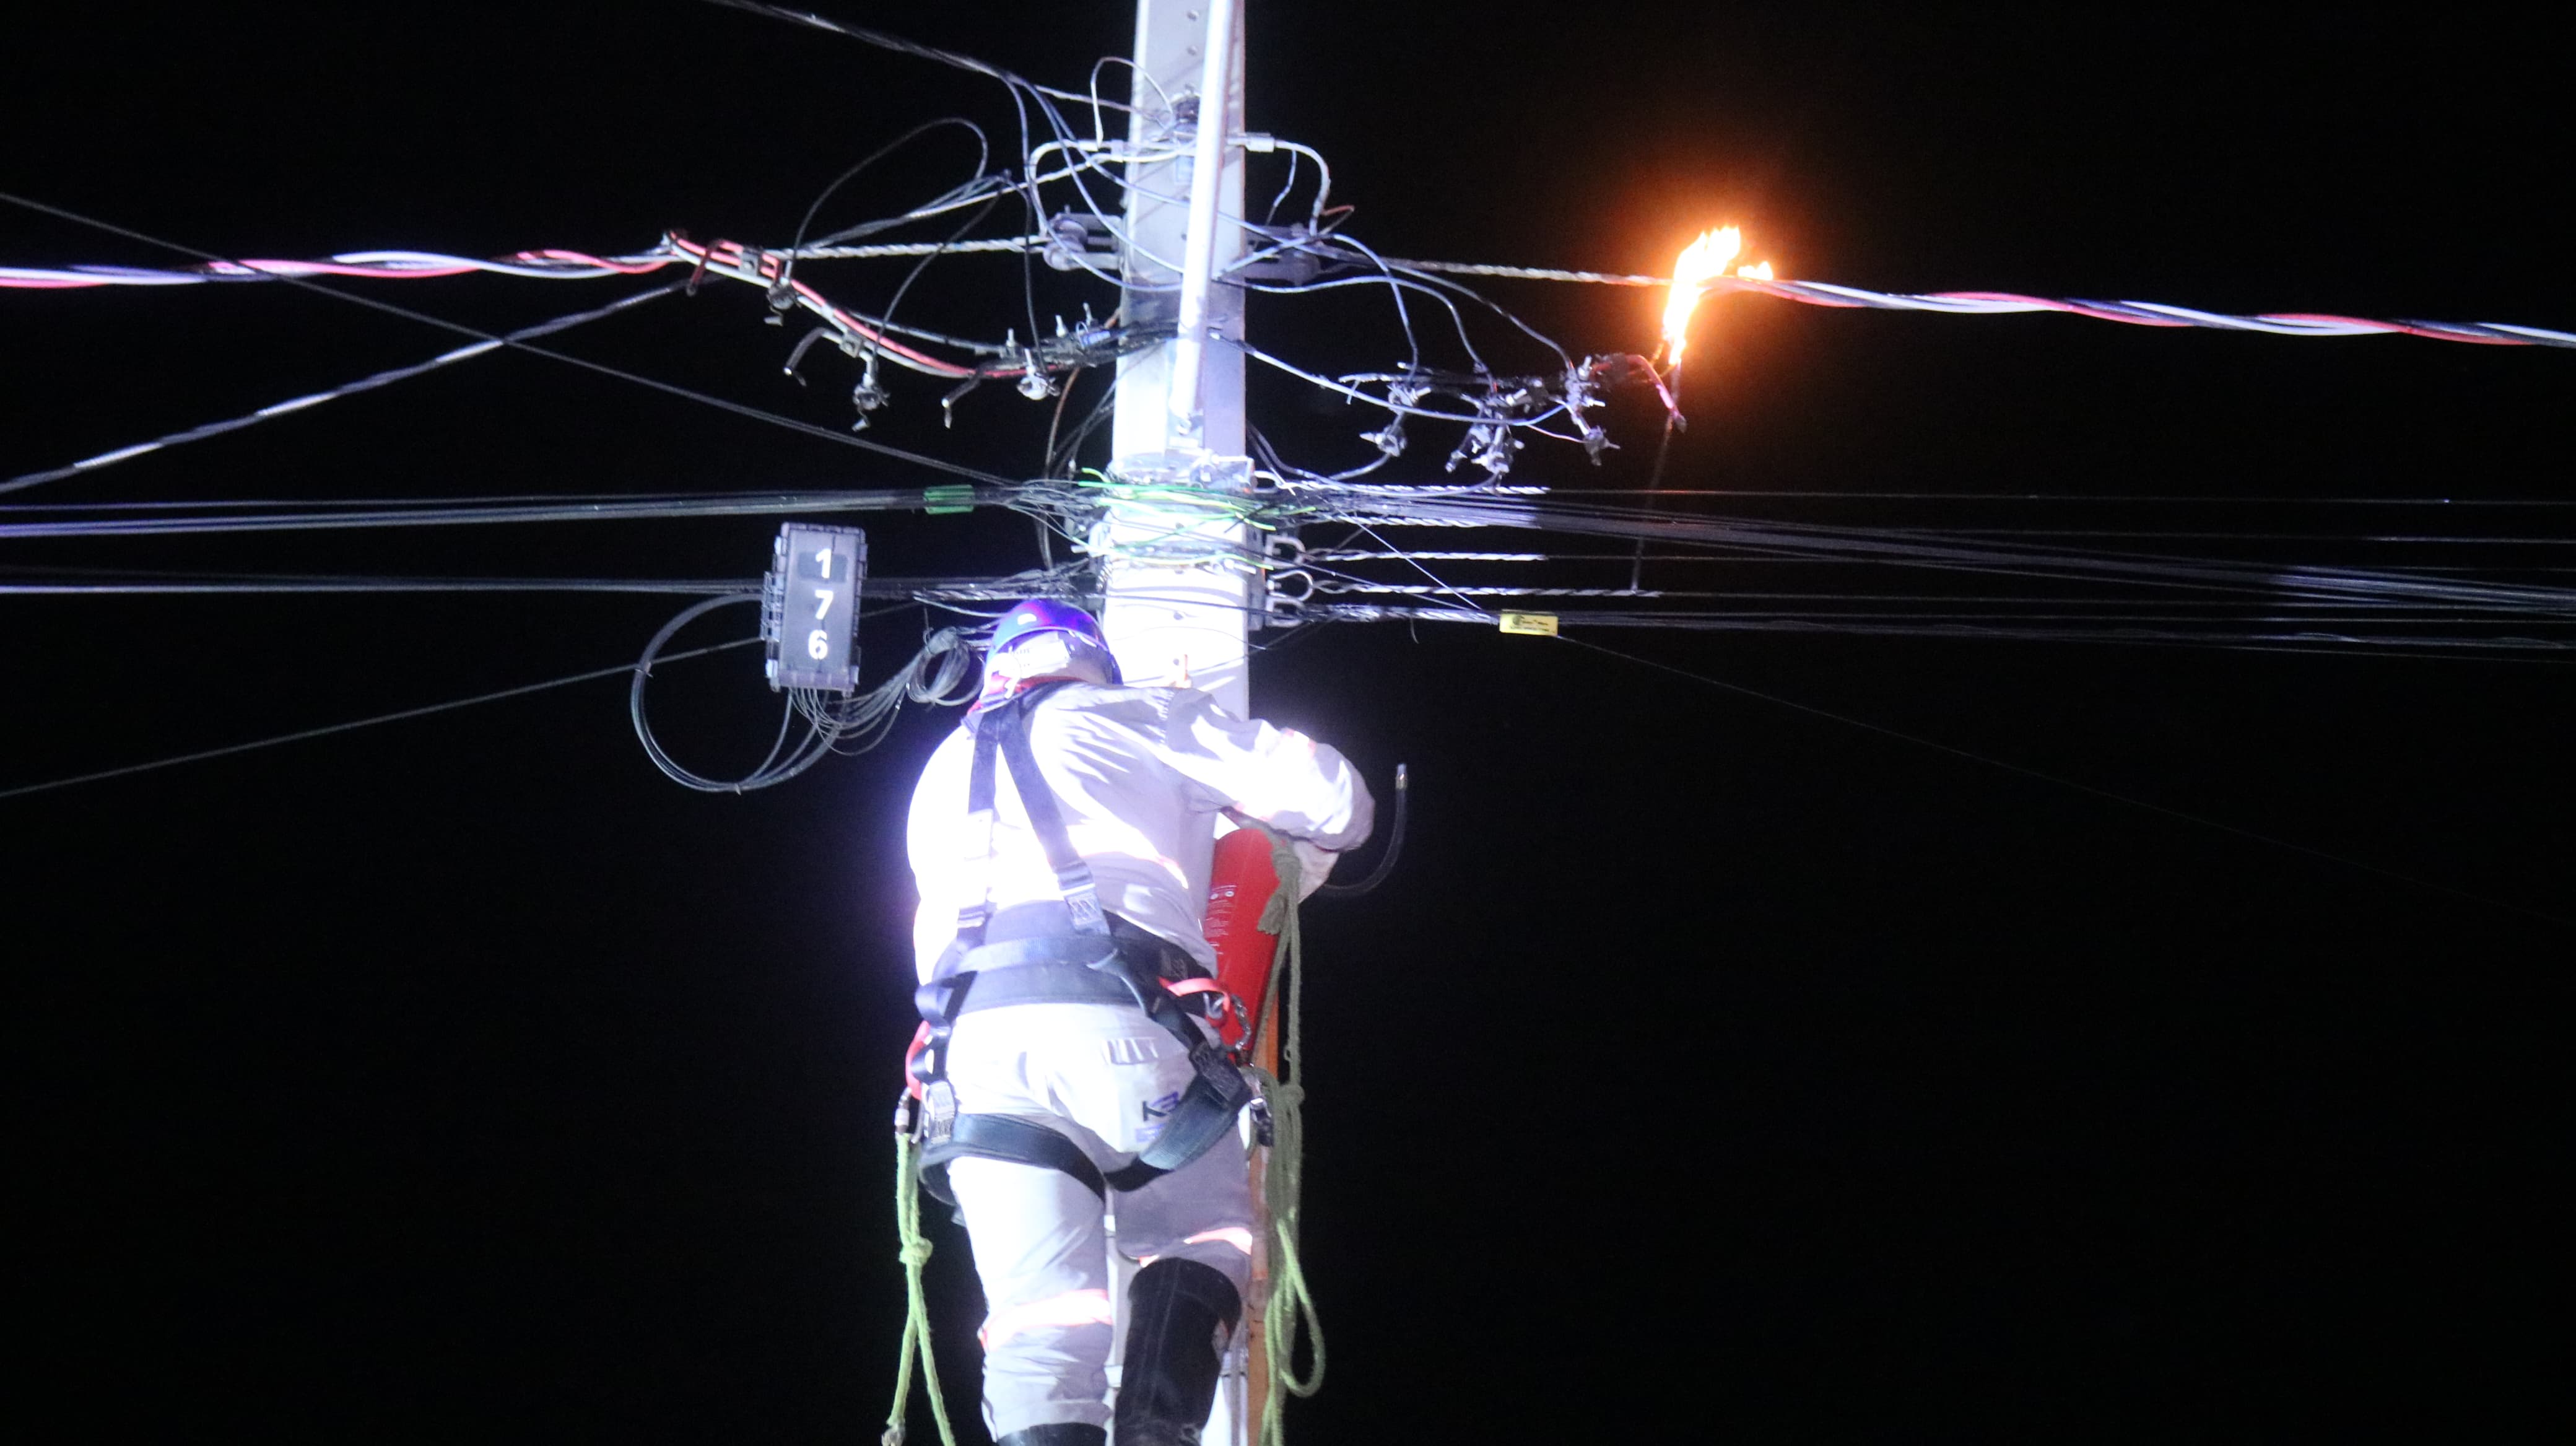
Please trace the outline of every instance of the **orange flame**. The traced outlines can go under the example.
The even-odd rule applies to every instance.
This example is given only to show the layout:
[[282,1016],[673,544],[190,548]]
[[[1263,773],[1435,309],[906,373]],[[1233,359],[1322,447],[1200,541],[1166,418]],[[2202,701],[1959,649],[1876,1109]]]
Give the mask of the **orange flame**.
[[[1729,266],[1742,249],[1741,230],[1733,226],[1706,231],[1681,252],[1676,262],[1663,320],[1663,333],[1669,365],[1679,367],[1688,348],[1687,326],[1709,283],[1727,276]],[[1769,281],[1775,278],[1769,262],[1741,266],[1734,274],[1746,280]]]
[[1687,327],[1708,282],[1722,276],[1741,248],[1742,240],[1739,228],[1727,227],[1704,232],[1678,255],[1663,319],[1663,333],[1670,365],[1680,365],[1687,347]]

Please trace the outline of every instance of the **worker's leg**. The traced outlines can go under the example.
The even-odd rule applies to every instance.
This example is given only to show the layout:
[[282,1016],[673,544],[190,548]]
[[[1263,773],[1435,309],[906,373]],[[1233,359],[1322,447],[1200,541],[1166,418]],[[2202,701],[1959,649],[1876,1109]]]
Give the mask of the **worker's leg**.
[[[986,1300],[984,1391],[986,1425],[996,1438],[1035,1433],[1011,1446],[1059,1446],[1041,1427],[1099,1429],[1109,1420],[1106,1368],[1114,1340],[1103,1202],[1084,1184],[1054,1169],[967,1157],[950,1163],[948,1179],[965,1221]],[[1115,1012],[1099,1006],[1023,1005],[970,1014],[958,1021],[948,1069],[962,1113],[1011,1115],[1063,1133],[1098,1164],[1116,1158],[1106,1142],[1066,1116],[1050,1077],[1064,1038],[1098,1032]]]
[[[1117,1418],[1123,1446],[1190,1440],[1213,1402],[1221,1337],[1236,1328],[1250,1271],[1253,1213],[1243,1153],[1228,1140],[1184,1168],[1115,1198],[1121,1251],[1148,1264],[1129,1285],[1130,1323]],[[1082,1185],[1054,1171],[960,1160],[950,1174],[967,1219],[988,1298],[987,1412],[997,1435],[1040,1421],[1098,1422],[1109,1331],[1062,1327],[1025,1343],[1004,1303],[1052,1302],[1048,1310],[1067,1315],[1108,1303],[1099,1207]],[[1116,1166],[1157,1137],[1195,1073],[1183,1048],[1138,1010],[1084,1005],[1024,1005],[970,1015],[960,1023],[950,1067],[963,1111],[1019,1114],[1052,1124],[1106,1169]],[[1028,1223],[1044,1208],[1088,1224],[1087,1239],[1039,1237]],[[1009,1170],[1010,1196],[997,1185],[982,1214],[970,1193],[968,1165],[979,1182]]]
[[1216,1270],[1239,1294],[1248,1288],[1255,1219],[1246,1156],[1230,1137],[1187,1166],[1116,1197],[1119,1250],[1136,1260],[1191,1260]]
[[1117,1198],[1118,1248],[1144,1263],[1129,1284],[1122,1384],[1115,1411],[1117,1440],[1124,1446],[1156,1446],[1195,1441],[1197,1429],[1207,1418],[1218,1384],[1223,1346],[1239,1328],[1250,1274],[1253,1216],[1245,1157],[1230,1138],[1189,1165]]
[[1108,1421],[1106,1365],[1112,1347],[1112,1316],[1102,1205],[1083,1184],[1053,1169],[968,1157],[951,1163],[948,1178],[970,1234],[975,1265],[986,1297],[984,1389],[985,1424],[996,1438],[1054,1422],[1103,1427]]

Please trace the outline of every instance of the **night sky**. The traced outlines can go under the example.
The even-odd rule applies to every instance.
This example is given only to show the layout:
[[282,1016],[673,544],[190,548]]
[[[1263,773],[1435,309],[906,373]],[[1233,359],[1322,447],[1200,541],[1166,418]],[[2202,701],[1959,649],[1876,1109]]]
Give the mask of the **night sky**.
[[[1411,842],[1384,889],[1308,911],[1309,1268],[1330,1340],[1330,1380],[1289,1429],[1319,1441],[2273,1439],[2372,1426],[2462,1440],[2553,1439],[2566,1429],[2565,1045],[2576,910],[2576,676],[2565,665],[1990,641],[1578,631],[1557,642],[1426,623],[1263,634],[1255,709],[1415,782]],[[652,769],[616,680],[0,804],[0,951],[13,992],[15,1399],[56,1438],[873,1440],[902,1321],[885,1121],[911,1016],[901,817],[915,771],[954,717],[914,710],[884,749],[744,798],[684,792]],[[2031,21],[1992,10],[1263,3],[1249,19],[1251,124],[1323,148],[1357,232],[1389,255],[1654,272],[1700,227],[1737,222],[1786,275],[1895,290],[1979,289],[2574,327],[2564,37],[2451,10]],[[0,187],[222,255],[643,249],[665,230],[781,245],[830,176],[916,121],[967,113],[1012,145],[1003,89],[967,74],[683,0],[622,5],[122,7],[16,17],[0,72]],[[2566,499],[2576,359],[2557,351],[1830,311],[1741,297],[1705,309],[1669,481],[1692,488]],[[621,664],[682,599],[678,598],[0,598],[0,789]],[[914,486],[944,478],[540,360],[507,354],[43,490],[55,502]],[[0,475],[51,466],[448,350],[452,335],[276,285],[0,294]],[[753,576],[777,518],[8,545],[0,565],[403,574]],[[853,368],[827,351],[793,384],[756,290],[714,285],[563,337],[563,349],[840,430]],[[1108,3],[835,9],[1066,86],[1129,45],[1130,10]],[[707,771],[748,768],[776,725],[753,649],[668,669],[654,696],[670,744]],[[1016,476],[1036,471],[1046,412],[989,385],[940,429],[937,382],[904,376],[872,437]],[[865,517],[880,574],[1003,573],[1037,561],[1023,517]],[[1253,339],[1326,372],[1400,360],[1384,304],[1346,294],[1253,302]],[[489,328],[603,303],[635,284],[471,279],[338,286]],[[1649,351],[1660,293],[1527,284],[1495,291],[1578,351]],[[1253,418],[1295,461],[1352,466],[1374,418],[1260,376]],[[980,257],[932,269],[912,319],[969,336],[1016,324],[1018,264]],[[0,207],[0,265],[185,264],[142,244]],[[962,1235],[943,1226],[932,1289],[954,1399],[972,1400],[974,1296]],[[1640,487],[1655,413],[1630,401],[1607,468],[1541,443],[1514,481]],[[972,159],[951,139],[834,203],[843,225],[944,190]],[[1584,648],[1585,641],[1947,746],[1949,753]],[[871,679],[918,642],[923,614],[889,610],[864,629]],[[870,307],[900,273],[848,262],[813,279]],[[2500,509],[2498,535],[2569,538],[2568,512]],[[1111,300],[1043,270],[1042,311]],[[2101,796],[2108,792],[2324,853],[2305,853]],[[687,637],[747,633],[744,609]]]

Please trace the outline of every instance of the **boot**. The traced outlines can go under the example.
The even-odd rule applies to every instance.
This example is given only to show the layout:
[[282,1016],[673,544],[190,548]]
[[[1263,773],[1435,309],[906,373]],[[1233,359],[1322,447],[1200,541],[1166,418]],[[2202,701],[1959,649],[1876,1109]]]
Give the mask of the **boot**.
[[1221,1367],[1220,1333],[1230,1332],[1240,1316],[1241,1300],[1230,1280],[1215,1268],[1187,1259],[1163,1259],[1141,1269],[1131,1281],[1121,1385],[1113,1414],[1118,1446],[1195,1446],[1213,1404]]
[[1004,1435],[997,1441],[996,1446],[1104,1446],[1107,1438],[1105,1428],[1081,1423],[1047,1423],[1029,1427]]

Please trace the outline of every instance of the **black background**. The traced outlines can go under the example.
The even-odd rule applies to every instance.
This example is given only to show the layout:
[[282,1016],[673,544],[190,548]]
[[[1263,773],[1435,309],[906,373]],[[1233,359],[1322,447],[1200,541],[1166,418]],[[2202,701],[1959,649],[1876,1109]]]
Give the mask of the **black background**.
[[[1429,625],[1316,630],[1256,665],[1257,709],[1416,778],[1414,842],[1384,891],[1310,912],[1310,1266],[1331,1338],[1331,1383],[1291,1421],[1306,1439],[2267,1439],[2367,1424],[2497,1440],[2563,1431],[2567,931],[2509,907],[2570,911],[2575,691],[2562,667],[2004,643],[1582,634],[1606,645],[2469,892],[2476,900],[2246,840],[1556,643]],[[744,799],[684,793],[651,771],[612,682],[0,805],[12,1023],[18,1407],[70,1437],[864,1439],[881,1417],[901,1311],[883,1125],[908,1019],[901,806],[945,718],[914,715],[884,750]],[[2576,324],[2562,225],[2571,158],[2563,37],[2464,12],[2208,11],[2079,23],[1976,11],[1259,3],[1250,17],[1252,124],[1324,148],[1358,232],[1388,254],[1657,272],[1700,226],[1738,221],[1784,274],[1899,290],[1979,287],[2269,310]],[[614,6],[130,8],[12,20],[4,187],[224,255],[642,248],[665,228],[777,244],[825,179],[910,123],[962,110],[1010,139],[997,85],[706,5]],[[1764,488],[2564,498],[2574,374],[2564,353],[2391,339],[2307,341],[2082,323],[1834,312],[1739,299],[1702,317],[1675,482]],[[5,787],[619,663],[673,610],[668,599],[9,599],[0,663]],[[919,471],[515,355],[52,487],[55,501],[919,485]],[[452,337],[282,286],[7,294],[0,473],[46,467],[448,349]],[[775,519],[9,548],[19,564],[749,576]],[[849,376],[826,354],[792,385],[755,291],[733,285],[568,335],[564,348],[838,428]],[[848,7],[839,12],[1065,85],[1130,43],[1124,6]],[[1009,474],[1034,470],[1044,412],[992,386],[940,430],[935,384],[909,378],[875,436]],[[678,664],[658,695],[674,745],[709,769],[749,765],[771,728],[754,660]],[[1025,521],[982,515],[868,521],[879,572],[1003,571],[1035,560]],[[1349,297],[1256,301],[1255,338],[1324,371],[1396,362],[1383,307]],[[519,324],[606,300],[629,282],[340,284],[477,325]],[[1658,293],[1526,286],[1508,295],[1577,350],[1648,349]],[[969,334],[1019,323],[1017,265],[978,258],[932,271],[913,319]],[[1259,377],[1254,416],[1293,459],[1350,466],[1365,419]],[[176,264],[151,248],[8,210],[0,261]],[[932,1265],[952,1388],[971,1396],[973,1295],[959,1238]],[[1524,480],[1637,486],[1653,416],[1629,408],[1611,468],[1534,448]],[[839,202],[853,220],[943,189],[966,162],[953,139]],[[888,614],[867,635],[878,668],[917,637],[919,614]],[[822,283],[872,306],[897,274],[859,264]],[[1047,272],[1042,307],[1107,301]]]

